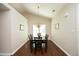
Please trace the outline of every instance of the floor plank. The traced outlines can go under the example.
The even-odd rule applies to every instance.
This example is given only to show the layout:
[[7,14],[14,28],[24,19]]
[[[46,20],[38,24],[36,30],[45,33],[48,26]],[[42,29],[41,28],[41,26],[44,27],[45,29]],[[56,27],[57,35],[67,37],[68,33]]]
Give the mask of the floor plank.
[[60,49],[50,40],[48,42],[48,48],[46,53],[44,50],[42,54],[41,51],[37,51],[36,54],[33,52],[31,54],[29,47],[29,41],[25,44],[13,55],[11,56],[68,56]]

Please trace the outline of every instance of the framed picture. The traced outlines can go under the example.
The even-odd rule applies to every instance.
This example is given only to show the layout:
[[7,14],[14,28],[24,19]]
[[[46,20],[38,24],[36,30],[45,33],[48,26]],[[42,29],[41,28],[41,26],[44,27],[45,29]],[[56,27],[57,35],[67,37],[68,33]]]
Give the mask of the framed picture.
[[24,31],[24,25],[20,24],[20,31]]
[[56,23],[55,25],[55,29],[59,29],[59,23]]

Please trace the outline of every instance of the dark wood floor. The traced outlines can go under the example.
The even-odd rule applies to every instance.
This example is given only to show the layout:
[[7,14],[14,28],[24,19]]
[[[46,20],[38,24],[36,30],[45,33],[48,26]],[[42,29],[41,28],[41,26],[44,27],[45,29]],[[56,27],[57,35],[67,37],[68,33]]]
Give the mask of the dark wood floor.
[[64,52],[57,47],[53,42],[49,40],[48,43],[48,48],[46,53],[44,50],[42,54],[41,51],[37,51],[36,54],[33,52],[31,54],[29,47],[29,41],[16,52],[13,56],[67,56]]

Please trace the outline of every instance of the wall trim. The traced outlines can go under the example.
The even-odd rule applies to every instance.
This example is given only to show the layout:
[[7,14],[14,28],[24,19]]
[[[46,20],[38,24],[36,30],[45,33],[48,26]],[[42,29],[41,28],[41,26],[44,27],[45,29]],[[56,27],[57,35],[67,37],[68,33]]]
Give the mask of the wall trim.
[[54,42],[57,46],[58,47],[67,55],[70,56],[72,56],[65,50],[58,44],[53,40],[50,41]]
[[10,55],[12,55],[20,49],[27,41],[27,40],[17,48],[15,48],[17,49],[13,51]]

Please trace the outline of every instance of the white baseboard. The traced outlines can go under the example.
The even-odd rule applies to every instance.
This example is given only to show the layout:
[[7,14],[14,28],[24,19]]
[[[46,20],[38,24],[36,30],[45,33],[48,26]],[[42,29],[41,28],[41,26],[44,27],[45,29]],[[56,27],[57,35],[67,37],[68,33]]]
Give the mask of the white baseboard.
[[66,55],[71,56],[66,50],[65,50],[58,44],[53,40],[50,41],[52,41],[63,51]]
[[13,51],[10,55],[12,55],[20,49],[27,41],[27,40],[22,44],[17,48],[17,49]]

